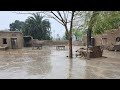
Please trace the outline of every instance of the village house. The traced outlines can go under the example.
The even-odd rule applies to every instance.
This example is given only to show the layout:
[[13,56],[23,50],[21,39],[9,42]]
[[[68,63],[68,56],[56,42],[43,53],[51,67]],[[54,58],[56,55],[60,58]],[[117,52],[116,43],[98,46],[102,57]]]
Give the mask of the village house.
[[23,46],[23,36],[22,32],[18,31],[0,31],[0,46],[3,47],[7,47],[11,49],[21,49]]
[[[104,46],[105,49],[108,49],[106,48],[112,45],[115,45],[116,43],[116,39],[119,38],[120,38],[120,28],[117,29],[115,29],[108,31],[104,32],[103,34],[95,35],[93,36],[94,40],[94,43],[92,39],[92,41],[90,41],[95,44],[93,45],[98,46],[102,46],[100,45]],[[87,44],[87,35],[85,35],[84,34],[83,41],[85,44],[86,46]]]
[[95,38],[95,45],[101,45],[108,46],[115,45],[117,37],[118,38],[120,38],[120,27],[119,29],[115,29],[111,31],[106,32],[103,34],[97,35],[93,38]]

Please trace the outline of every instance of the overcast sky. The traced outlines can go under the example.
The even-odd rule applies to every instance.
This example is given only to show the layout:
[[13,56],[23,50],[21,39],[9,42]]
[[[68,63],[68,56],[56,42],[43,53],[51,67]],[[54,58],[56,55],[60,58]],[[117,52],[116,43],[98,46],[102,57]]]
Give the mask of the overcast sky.
[[[9,29],[9,24],[15,21],[15,20],[26,21],[24,20],[28,18],[27,17],[31,16],[28,14],[18,14],[14,13],[11,11],[0,11],[0,30]],[[57,34],[59,34],[61,38],[64,34],[65,30],[63,26],[54,20],[53,19],[49,19],[51,23],[52,36],[54,37],[55,36],[56,38]]]

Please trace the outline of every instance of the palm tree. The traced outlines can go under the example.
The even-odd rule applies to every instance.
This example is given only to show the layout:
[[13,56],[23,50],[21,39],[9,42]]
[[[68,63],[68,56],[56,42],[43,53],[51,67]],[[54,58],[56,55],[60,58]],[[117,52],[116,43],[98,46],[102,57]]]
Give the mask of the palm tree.
[[26,19],[25,24],[25,28],[24,32],[26,35],[30,35],[33,36],[34,40],[35,39],[43,40],[50,39],[50,32],[51,28],[50,30],[51,26],[50,23],[48,19],[43,19],[44,17],[37,13],[35,14],[33,14],[33,16],[27,18],[29,19]]

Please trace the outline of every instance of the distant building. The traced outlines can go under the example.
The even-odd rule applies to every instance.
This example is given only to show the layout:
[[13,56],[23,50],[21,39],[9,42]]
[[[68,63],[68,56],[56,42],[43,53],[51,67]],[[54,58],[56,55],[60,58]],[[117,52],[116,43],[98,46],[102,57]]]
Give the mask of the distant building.
[[22,32],[16,31],[11,31],[3,30],[5,31],[0,31],[0,46],[2,47],[3,46],[7,46],[12,49],[16,49],[14,48],[18,49],[21,49],[23,46],[23,36]]

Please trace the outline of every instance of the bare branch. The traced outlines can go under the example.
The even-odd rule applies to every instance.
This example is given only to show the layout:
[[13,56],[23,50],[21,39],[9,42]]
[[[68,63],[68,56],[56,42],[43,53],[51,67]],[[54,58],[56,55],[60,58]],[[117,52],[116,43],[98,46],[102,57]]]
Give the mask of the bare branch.
[[52,10],[51,12],[52,14],[63,23],[63,22]]
[[76,11],[72,11],[71,19],[70,28],[70,37],[72,34],[72,30],[73,24],[74,12]]
[[66,12],[66,19],[68,19],[68,12]]
[[59,21],[59,20],[54,17],[51,16],[50,18],[52,18],[58,22],[59,23],[63,25],[64,27],[64,24]]
[[67,22],[67,16],[66,18],[67,11],[65,15],[65,12],[63,11],[65,22]]
[[58,14],[61,18],[63,23],[65,24],[66,23],[61,14],[58,10],[57,12]]

